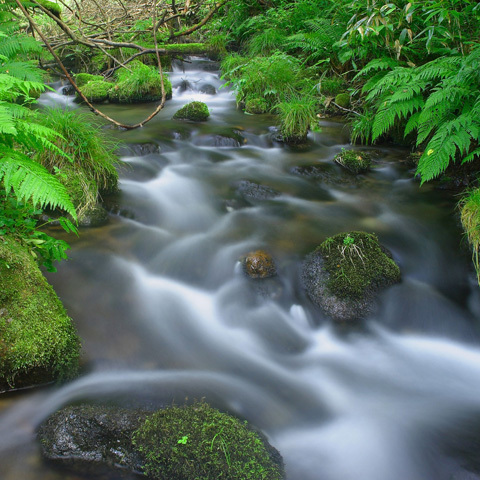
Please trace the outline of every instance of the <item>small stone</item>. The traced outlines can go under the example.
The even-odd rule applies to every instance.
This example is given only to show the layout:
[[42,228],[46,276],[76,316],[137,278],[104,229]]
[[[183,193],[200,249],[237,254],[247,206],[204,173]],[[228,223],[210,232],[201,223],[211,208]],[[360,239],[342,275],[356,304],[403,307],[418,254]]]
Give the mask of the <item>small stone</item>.
[[244,267],[245,272],[249,277],[254,278],[266,278],[271,277],[276,275],[276,267],[272,256],[267,252],[263,250],[257,250],[248,253],[243,259],[242,263]]

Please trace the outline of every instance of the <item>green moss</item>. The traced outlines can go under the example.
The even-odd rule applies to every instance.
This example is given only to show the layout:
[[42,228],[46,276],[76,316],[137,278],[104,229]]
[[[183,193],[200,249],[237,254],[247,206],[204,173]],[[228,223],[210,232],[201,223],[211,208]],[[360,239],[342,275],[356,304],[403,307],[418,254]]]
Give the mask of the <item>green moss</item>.
[[366,153],[357,151],[352,149],[348,150],[342,148],[342,152],[334,156],[334,161],[351,172],[355,174],[363,173],[368,171],[371,167],[371,160],[370,156]]
[[266,100],[262,98],[254,98],[246,101],[245,107],[245,111],[248,113],[255,114],[263,114],[267,112],[268,110],[268,105]]
[[[161,88],[161,77],[156,68],[144,64],[138,61],[129,64],[129,69],[122,69],[117,72],[117,81],[114,87],[110,90],[109,95],[111,101],[122,103],[133,103],[157,101],[161,99],[162,95]],[[163,75],[167,100],[172,97],[172,88],[171,83],[166,75]]]
[[187,104],[176,112],[172,118],[176,119],[195,121],[206,121],[210,114],[208,108],[208,107],[204,102],[194,101]]
[[283,478],[282,468],[273,460],[274,453],[268,450],[261,438],[244,423],[229,415],[220,412],[204,403],[197,403],[190,406],[168,408],[160,411],[147,418],[146,422],[133,434],[134,443],[145,459],[145,471],[150,478],[158,480],[211,480],[215,479],[232,480],[275,480]]
[[70,379],[78,372],[79,342],[72,322],[52,288],[43,276],[29,250],[10,237],[4,236],[0,243],[0,391],[11,388],[18,388],[54,380]]
[[108,100],[109,92],[113,85],[110,83],[103,80],[99,81],[95,80],[89,82],[80,88],[81,92],[85,95],[90,102],[95,103],[99,103]]
[[79,73],[75,75],[74,80],[78,87],[81,87],[92,81],[104,81],[104,77],[100,75],[94,75],[87,73]]
[[326,239],[318,248],[324,260],[324,267],[328,274],[327,288],[334,294],[340,297],[353,298],[361,298],[370,292],[383,287],[394,284],[400,280],[400,269],[381,247],[376,236],[365,232],[354,231],[347,233],[342,233]]
[[348,108],[350,105],[350,97],[348,93],[339,93],[341,94],[337,94],[335,98],[335,103],[341,107],[346,108]]
[[[59,17],[62,11],[61,7],[58,4],[48,0],[37,0],[37,2],[47,10]],[[31,7],[32,3],[29,2],[28,6]]]

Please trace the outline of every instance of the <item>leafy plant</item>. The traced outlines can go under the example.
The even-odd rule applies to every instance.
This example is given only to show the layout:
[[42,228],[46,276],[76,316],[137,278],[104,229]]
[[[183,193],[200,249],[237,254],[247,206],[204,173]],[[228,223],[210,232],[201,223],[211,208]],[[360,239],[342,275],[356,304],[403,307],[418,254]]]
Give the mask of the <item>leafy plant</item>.
[[[440,57],[417,68],[399,66],[375,76],[365,85],[364,91],[368,93],[366,97],[374,113],[371,117],[371,140],[375,141],[387,133],[398,124],[403,122],[405,135],[416,133],[416,146],[421,147],[424,152],[420,158],[417,171],[424,183],[438,176],[452,163],[459,159],[461,163],[472,162],[480,153],[478,143],[480,139],[480,46],[476,46],[467,57],[455,56]],[[362,136],[367,137],[365,127]],[[366,70],[372,69],[368,64]]]
[[[89,113],[59,108],[42,110],[41,123],[54,130],[60,134],[53,147],[48,146],[36,155],[35,159],[50,171],[71,193],[79,215],[95,206],[101,192],[107,192],[115,190],[117,186],[118,175],[115,166],[118,160],[114,152],[118,144],[109,136],[95,117]],[[59,152],[67,152],[67,157]]]
[[305,139],[310,128],[316,121],[316,99],[310,96],[302,98],[294,96],[286,102],[282,102],[276,105],[276,109],[278,112],[281,133],[287,141],[295,143]]

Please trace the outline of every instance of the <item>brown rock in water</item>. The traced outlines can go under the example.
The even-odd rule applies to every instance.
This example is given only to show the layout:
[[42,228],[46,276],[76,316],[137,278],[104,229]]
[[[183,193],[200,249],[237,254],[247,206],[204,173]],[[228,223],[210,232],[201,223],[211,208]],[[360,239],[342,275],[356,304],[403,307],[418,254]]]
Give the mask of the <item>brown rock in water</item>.
[[267,252],[263,250],[259,250],[250,252],[244,257],[242,262],[244,266],[245,273],[252,278],[266,278],[271,277],[276,275],[276,267],[272,256]]

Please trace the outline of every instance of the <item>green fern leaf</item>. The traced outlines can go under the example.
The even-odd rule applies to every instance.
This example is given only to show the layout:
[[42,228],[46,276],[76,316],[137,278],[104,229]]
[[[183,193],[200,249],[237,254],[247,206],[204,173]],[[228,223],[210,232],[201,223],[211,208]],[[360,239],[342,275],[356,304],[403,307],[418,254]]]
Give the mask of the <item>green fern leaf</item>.
[[66,189],[54,176],[49,173],[47,169],[38,163],[30,159],[25,155],[0,145],[0,180],[2,180],[7,192],[13,190],[17,198],[22,201],[29,201],[41,207],[60,208],[64,210],[72,216],[76,221],[76,212]]

